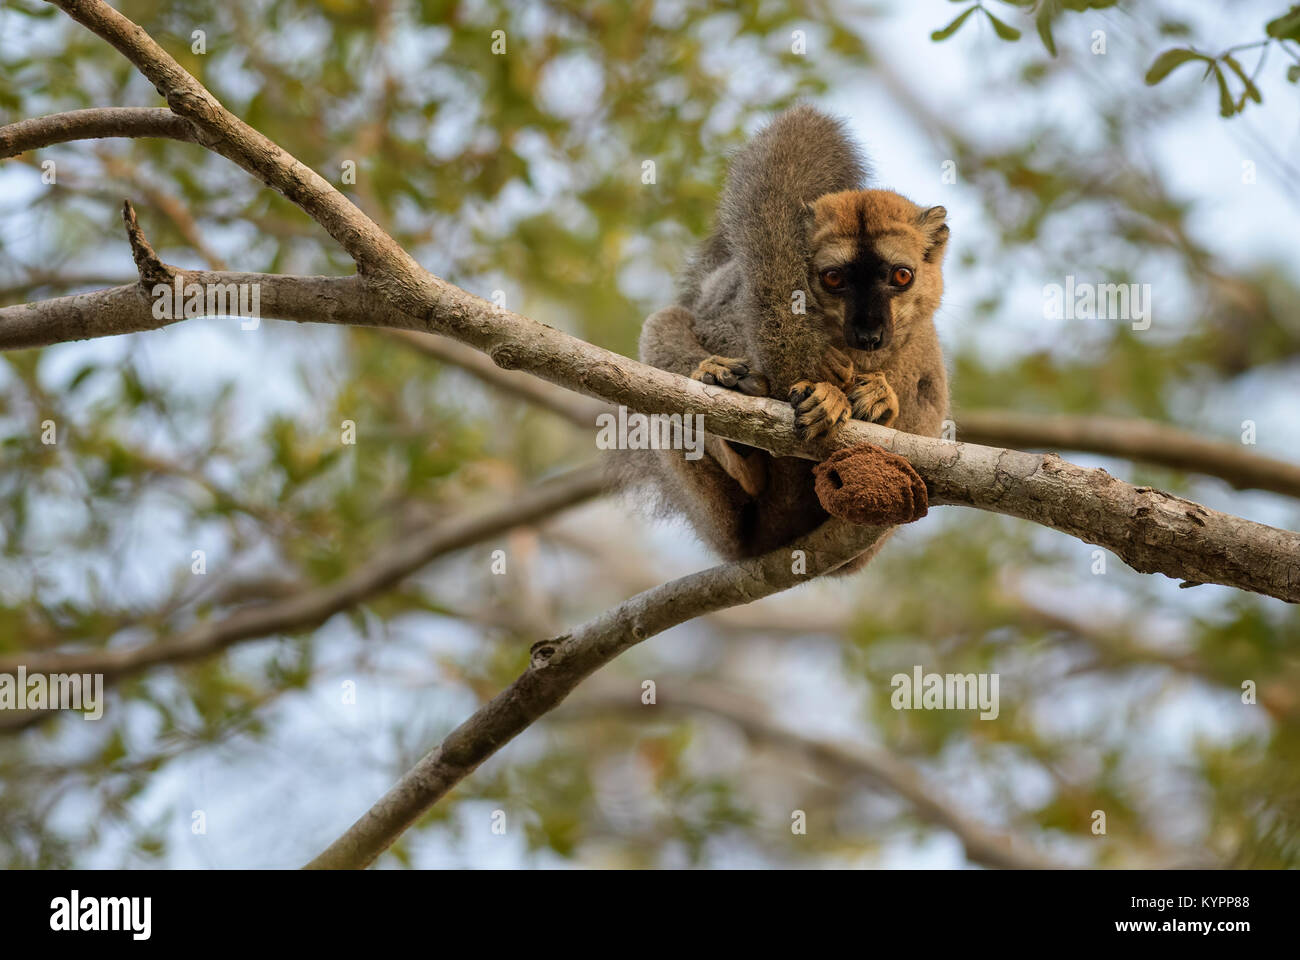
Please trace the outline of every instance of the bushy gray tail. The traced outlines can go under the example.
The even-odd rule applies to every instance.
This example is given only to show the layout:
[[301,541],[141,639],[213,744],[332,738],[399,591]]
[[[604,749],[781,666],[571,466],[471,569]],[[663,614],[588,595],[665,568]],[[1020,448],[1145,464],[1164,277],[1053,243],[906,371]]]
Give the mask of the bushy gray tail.
[[778,116],[734,157],[720,204],[718,224],[734,256],[741,258],[748,276],[781,268],[797,260],[802,263],[806,225],[804,204],[824,194],[863,187],[868,171],[861,153],[845,132],[843,122],[806,105],[797,106]]
[[783,398],[794,382],[814,375],[814,357],[822,354],[801,311],[794,308],[799,291],[807,295],[810,227],[813,219],[807,204],[821,195],[863,187],[867,172],[865,161],[840,122],[809,106],[798,106],[780,115],[734,157],[720,205],[718,231],[725,239],[731,259],[739,264],[741,285],[735,315],[746,328],[751,357],[771,384],[772,396]]
[[794,278],[794,267],[804,263],[805,203],[827,193],[862,187],[869,170],[857,147],[844,132],[843,123],[807,105],[797,106],[778,116],[733,157],[712,235],[694,250],[684,272],[678,302],[692,308],[704,278],[723,263],[738,257],[748,277],[768,277],[773,289],[788,292]]

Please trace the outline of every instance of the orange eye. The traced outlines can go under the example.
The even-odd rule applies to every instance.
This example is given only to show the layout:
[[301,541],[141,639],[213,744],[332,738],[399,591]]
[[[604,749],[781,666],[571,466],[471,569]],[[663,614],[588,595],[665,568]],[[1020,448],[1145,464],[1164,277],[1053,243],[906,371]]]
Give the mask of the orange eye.
[[905,287],[913,280],[913,271],[909,268],[902,266],[898,266],[892,270],[890,278],[893,285],[900,287]]
[[838,290],[844,287],[846,280],[844,274],[839,269],[826,269],[821,274],[821,279],[824,285],[830,289],[834,290]]

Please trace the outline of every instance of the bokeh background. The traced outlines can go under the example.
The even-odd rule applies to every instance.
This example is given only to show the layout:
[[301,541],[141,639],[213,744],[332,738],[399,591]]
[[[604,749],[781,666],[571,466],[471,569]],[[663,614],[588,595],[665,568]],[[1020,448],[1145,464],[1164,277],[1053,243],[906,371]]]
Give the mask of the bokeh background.
[[[804,98],[844,116],[873,159],[876,183],[949,210],[952,235],[939,327],[952,372],[954,412],[989,409],[1146,417],[1236,442],[1251,421],[1259,452],[1298,460],[1300,156],[1296,42],[1260,43],[1286,2],[986,2],[940,40],[933,35],[975,4],[937,0],[749,4],[124,0],[118,4],[237,114],[335,183],[437,275],[598,344],[633,356],[641,318],[672,300],[674,271],[709,224],[728,153],[777,109]],[[1043,861],[1082,866],[1300,865],[1300,616],[1291,605],[1210,585],[1184,591],[1058,533],[973,510],[946,507],[901,532],[868,570],[678,627],[628,653],[482,767],[380,860],[384,867],[972,866],[982,861],[943,817],[962,817]],[[304,585],[331,583],[418,522],[509,500],[534,481],[598,459],[594,433],[498,391],[380,331],[205,317],[144,334],[0,354],[0,656],[41,648],[145,645]],[[295,867],[319,852],[425,751],[524,668],[528,647],[658,581],[713,562],[689,532],[611,496],[454,554],[307,633],[261,637],[194,664],[161,667],[113,686],[102,721],[63,716],[0,738],[0,863],[8,867]],[[134,280],[118,209],[129,196],[160,255],[181,267],[347,275],[352,263],[306,215],[223,159],[187,143],[113,140],[54,146],[0,164],[0,305]],[[113,49],[45,3],[7,0],[0,7],[0,122],[95,105],[160,105],[155,91]],[[1262,522],[1298,529],[1295,501],[1192,476],[1076,453],[1071,459]],[[1000,674],[1001,715],[890,709],[890,675],[912,669]],[[1042,289],[1065,279],[1151,284],[1154,322],[1045,319]],[[924,811],[853,759],[865,750],[904,769],[945,812]],[[1189,46],[1213,56],[1240,44],[1232,66],[1183,65],[1155,86],[1143,78],[1162,50]],[[56,446],[39,442],[44,419],[61,425]],[[643,681],[656,681],[660,705],[641,705]],[[357,424],[357,444],[340,444],[342,420]],[[206,551],[207,574],[191,573],[192,551]],[[505,30],[506,55],[492,54],[492,30]]]

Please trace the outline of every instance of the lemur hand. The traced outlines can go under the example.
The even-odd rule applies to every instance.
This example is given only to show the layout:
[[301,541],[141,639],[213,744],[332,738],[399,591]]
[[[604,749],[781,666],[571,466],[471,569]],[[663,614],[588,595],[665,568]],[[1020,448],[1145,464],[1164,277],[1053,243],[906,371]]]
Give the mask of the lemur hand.
[[852,406],[852,418],[891,426],[899,414],[899,404],[897,396],[882,373],[874,372],[855,375],[851,384],[846,391],[847,399]]
[[831,435],[847,421],[851,412],[850,404],[843,391],[832,382],[798,381],[792,388],[788,398],[795,411],[795,433],[803,441],[814,440],[825,435]]

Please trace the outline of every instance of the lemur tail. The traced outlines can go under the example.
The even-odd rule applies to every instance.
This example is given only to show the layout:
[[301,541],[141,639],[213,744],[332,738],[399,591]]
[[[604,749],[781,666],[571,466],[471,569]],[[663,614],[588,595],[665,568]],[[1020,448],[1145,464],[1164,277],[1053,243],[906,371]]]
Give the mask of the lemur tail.
[[784,398],[795,381],[814,375],[809,358],[824,355],[801,317],[800,297],[808,297],[809,235],[813,217],[808,204],[822,194],[862,188],[868,171],[862,155],[843,130],[843,123],[809,106],[796,106],[776,118],[734,157],[720,204],[716,237],[724,238],[729,258],[740,267],[740,299],[736,311],[746,322],[753,356],[749,357],[768,379],[774,397]]
[[788,300],[792,283],[801,287],[805,276],[792,272],[806,264],[807,203],[827,193],[862,188],[869,171],[859,149],[845,133],[843,122],[805,104],[784,111],[734,156],[719,207],[718,225],[734,256],[741,258],[747,278],[759,276],[780,281],[781,295]]

